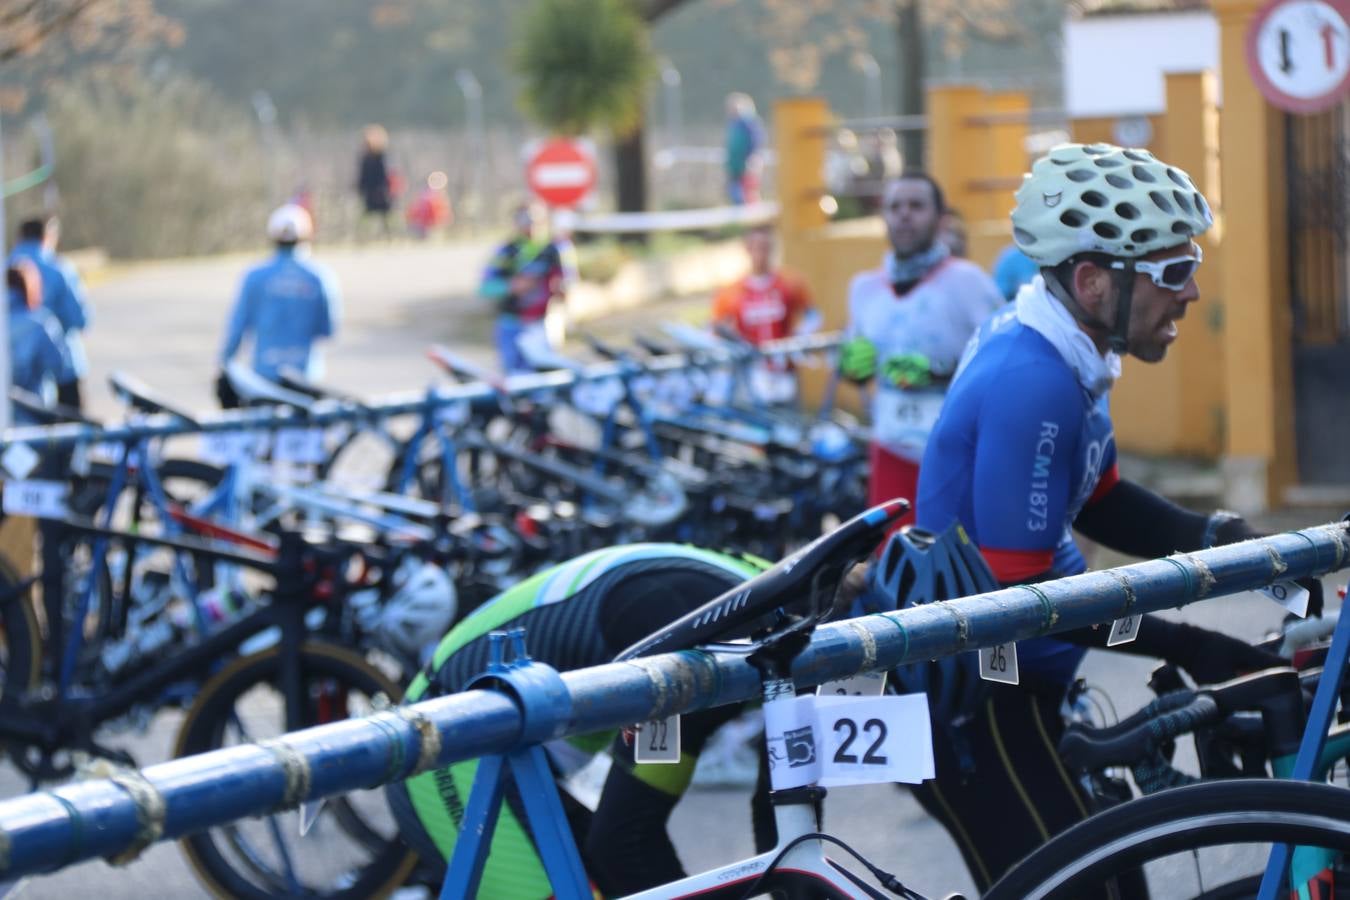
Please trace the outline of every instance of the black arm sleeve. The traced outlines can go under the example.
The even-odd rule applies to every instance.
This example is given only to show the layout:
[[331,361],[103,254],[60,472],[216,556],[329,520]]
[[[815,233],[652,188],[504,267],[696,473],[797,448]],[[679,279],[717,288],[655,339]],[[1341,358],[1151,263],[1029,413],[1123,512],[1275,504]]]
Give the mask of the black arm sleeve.
[[[1184,623],[1175,622],[1145,614],[1134,641],[1108,648],[1112,651],[1160,659],[1179,665],[1200,683],[1212,683],[1226,680],[1238,674],[1286,664],[1280,657],[1224,634]],[[1106,624],[1095,628],[1087,627],[1059,633],[1054,636],[1069,643],[1091,648],[1104,648],[1111,629]]]
[[1074,522],[1074,527],[1092,540],[1118,551],[1142,558],[1160,558],[1176,552],[1200,550],[1209,516],[1187,510],[1132,482],[1121,480],[1102,497],[1084,508]]

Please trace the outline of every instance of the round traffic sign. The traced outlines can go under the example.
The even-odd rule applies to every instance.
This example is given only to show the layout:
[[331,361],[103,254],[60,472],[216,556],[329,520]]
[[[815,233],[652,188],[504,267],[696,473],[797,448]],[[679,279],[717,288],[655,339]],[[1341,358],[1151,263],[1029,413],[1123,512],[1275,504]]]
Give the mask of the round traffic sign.
[[583,200],[596,185],[597,174],[594,159],[578,142],[564,139],[554,139],[545,142],[531,155],[526,168],[526,180],[531,191],[542,201],[552,207],[573,207]]
[[1247,37],[1248,65],[1256,85],[1269,102],[1281,109],[1296,113],[1316,113],[1336,105],[1350,89],[1350,0],[1271,0],[1257,15],[1250,26]]

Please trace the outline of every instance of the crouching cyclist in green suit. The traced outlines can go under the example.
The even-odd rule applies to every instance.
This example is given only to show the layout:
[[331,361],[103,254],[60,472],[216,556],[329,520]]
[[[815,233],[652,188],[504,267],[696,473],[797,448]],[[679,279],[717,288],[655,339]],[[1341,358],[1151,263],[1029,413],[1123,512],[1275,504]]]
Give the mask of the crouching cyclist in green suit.
[[[479,608],[445,635],[426,670],[414,680],[404,700],[414,702],[462,690],[489,665],[489,632],[525,627],[530,656],[563,672],[610,662],[620,651],[767,568],[765,561],[673,544],[639,544],[598,550],[532,576]],[[593,812],[564,791],[559,792],[592,886],[608,897],[629,894],[685,876],[665,828],[669,815],[691,781],[697,756],[712,732],[741,713],[739,704],[687,714],[681,721],[681,757],[678,764],[636,765],[631,746],[612,733],[584,736],[545,745],[556,773],[563,779],[607,747],[614,759]],[[403,838],[428,861],[448,860],[454,849],[478,765],[471,759],[388,787]],[[478,897],[541,900],[554,895],[526,825],[518,795],[511,787],[499,818],[480,886]],[[772,817],[761,789],[755,805],[756,843],[767,849],[774,841]]]

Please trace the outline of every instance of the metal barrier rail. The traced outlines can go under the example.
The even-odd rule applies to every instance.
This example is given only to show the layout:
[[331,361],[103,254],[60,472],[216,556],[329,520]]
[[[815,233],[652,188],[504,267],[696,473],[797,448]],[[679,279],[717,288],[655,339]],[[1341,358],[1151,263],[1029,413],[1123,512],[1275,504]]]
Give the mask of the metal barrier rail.
[[[404,392],[377,403],[363,404],[339,400],[319,400],[308,411],[268,408],[222,412],[190,423],[169,415],[153,415],[135,423],[108,427],[85,424],[13,427],[0,434],[0,452],[14,444],[25,444],[36,450],[63,448],[97,442],[124,442],[189,434],[311,426],[421,413],[463,402],[491,402],[502,392],[515,397],[539,391],[566,389],[579,381],[602,379],[630,371],[623,363],[605,362],[585,366],[580,373],[563,370],[512,376],[499,385],[475,383],[437,387],[425,392]],[[692,368],[706,368],[743,362],[748,355],[767,356],[832,349],[842,341],[842,332],[830,332],[767,342],[753,350],[733,347],[711,348],[692,353],[681,351],[643,362],[643,370],[657,374]]]
[[[234,747],[0,802],[0,876],[7,878],[48,871],[99,856],[126,862],[151,843],[295,806],[304,801],[393,782],[425,770],[567,735],[593,732],[757,697],[760,677],[742,658],[697,651],[682,652],[569,672],[538,690],[545,702],[521,704],[508,693],[473,690],[358,719],[303,730],[263,744]],[[1350,562],[1350,537],[1344,524],[1330,524],[1238,544],[822,626],[793,668],[799,684],[806,685],[1112,620],[1345,568]]]

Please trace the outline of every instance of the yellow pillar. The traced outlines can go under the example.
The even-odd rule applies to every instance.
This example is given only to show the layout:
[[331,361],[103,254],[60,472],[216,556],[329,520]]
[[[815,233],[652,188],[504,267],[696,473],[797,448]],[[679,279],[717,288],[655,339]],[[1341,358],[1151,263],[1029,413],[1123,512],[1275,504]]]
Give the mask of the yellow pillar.
[[1219,289],[1225,306],[1226,438],[1226,502],[1242,511],[1253,511],[1279,502],[1284,488],[1295,481],[1291,344],[1291,313],[1288,303],[1288,269],[1285,235],[1285,206],[1283,118],[1258,92],[1248,71],[1245,48],[1246,32],[1262,0],[1213,0],[1219,21],[1224,100],[1220,128],[1223,151],[1222,181],[1225,258]]
[[928,121],[928,151],[929,171],[943,188],[948,206],[962,214],[969,221],[978,216],[979,198],[971,183],[974,178],[984,176],[987,148],[974,132],[978,129],[969,123],[972,118],[986,111],[984,91],[977,86],[961,85],[946,85],[929,89],[927,97]]
[[795,240],[827,223],[828,219],[820,204],[824,189],[823,180],[826,144],[832,119],[828,106],[822,97],[793,97],[776,100],[774,107],[774,146],[778,149],[777,174],[780,211],[779,225],[786,251]]
[[[1185,322],[1186,338],[1174,345],[1180,422],[1178,449],[1186,454],[1216,460],[1223,451],[1226,392],[1223,327],[1225,294],[1222,274],[1227,256],[1220,224],[1198,240],[1206,260],[1197,276],[1202,301],[1192,309]],[[1168,74],[1166,78],[1167,108],[1163,118],[1163,158],[1187,171],[1213,207],[1219,209],[1222,198],[1219,161],[1219,120],[1216,76],[1210,72]]]

